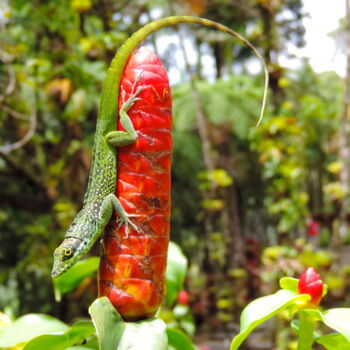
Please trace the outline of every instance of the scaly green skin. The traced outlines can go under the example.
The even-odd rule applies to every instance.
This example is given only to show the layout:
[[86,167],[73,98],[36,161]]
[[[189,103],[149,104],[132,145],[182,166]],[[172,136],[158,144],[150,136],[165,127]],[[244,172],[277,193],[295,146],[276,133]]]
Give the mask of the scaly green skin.
[[[119,87],[122,75],[127,62],[132,53],[143,40],[152,33],[163,27],[174,25],[180,23],[195,23],[214,28],[227,33],[237,38],[251,48],[264,65],[265,73],[265,89],[268,81],[267,71],[264,61],[258,51],[244,38],[227,27],[209,20],[190,16],[174,16],[160,19],[146,25],[131,36],[120,49],[114,58],[108,71],[102,92],[94,142],[92,167],[90,172],[88,185],[84,200],[83,208],[74,219],[61,245],[55,250],[52,277],[56,277],[64,273],[89,251],[93,244],[102,233],[110,219],[114,208],[120,216],[121,224],[132,224],[129,217],[120,204],[118,199],[114,196],[117,172],[116,147],[123,146],[136,141],[136,134],[129,118],[126,113],[137,98],[138,91],[125,103],[120,114],[121,121],[126,132],[115,131],[117,120],[116,116],[119,96]],[[266,98],[266,88],[265,91],[261,114],[262,116]]]

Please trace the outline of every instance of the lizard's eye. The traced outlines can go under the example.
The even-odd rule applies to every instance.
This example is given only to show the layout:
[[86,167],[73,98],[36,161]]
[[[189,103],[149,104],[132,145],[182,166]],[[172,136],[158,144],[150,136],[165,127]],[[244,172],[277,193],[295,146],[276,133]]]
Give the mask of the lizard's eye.
[[71,247],[67,247],[69,248],[64,249],[63,254],[63,260],[65,260],[69,259],[73,256],[74,252],[74,251]]

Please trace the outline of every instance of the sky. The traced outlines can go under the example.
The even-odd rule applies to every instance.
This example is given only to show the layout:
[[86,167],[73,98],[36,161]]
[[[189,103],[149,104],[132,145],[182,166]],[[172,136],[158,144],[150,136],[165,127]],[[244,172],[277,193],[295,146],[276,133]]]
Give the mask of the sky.
[[301,57],[308,57],[312,66],[316,72],[321,72],[329,70],[334,70],[343,77],[345,73],[345,56],[337,46],[335,40],[328,34],[338,28],[340,18],[344,17],[345,13],[345,0],[304,0],[304,11],[310,14],[304,21],[306,31],[305,35],[306,45],[303,49],[289,50],[296,55],[298,59],[292,60],[283,59],[280,63],[292,68],[297,66]]

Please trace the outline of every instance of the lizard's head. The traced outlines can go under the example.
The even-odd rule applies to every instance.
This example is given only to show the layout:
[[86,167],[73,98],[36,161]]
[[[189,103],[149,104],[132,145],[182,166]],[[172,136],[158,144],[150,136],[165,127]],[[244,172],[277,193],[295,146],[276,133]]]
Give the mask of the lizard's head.
[[87,215],[86,211],[82,210],[77,214],[67,232],[66,237],[59,247],[57,247],[54,253],[54,260],[52,272],[51,274],[52,278],[60,276],[68,270],[81,258],[87,253],[101,232],[101,228],[97,223],[95,216]]
[[51,274],[52,278],[60,276],[62,274],[72,267],[84,254],[87,247],[87,244],[82,240],[78,238],[70,237],[64,240],[59,247],[57,247],[54,253],[54,262],[52,272]]

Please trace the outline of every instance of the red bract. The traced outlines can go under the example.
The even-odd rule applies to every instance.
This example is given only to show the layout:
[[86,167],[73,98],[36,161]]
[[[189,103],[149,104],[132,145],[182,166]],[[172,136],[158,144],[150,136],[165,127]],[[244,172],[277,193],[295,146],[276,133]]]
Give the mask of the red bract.
[[183,290],[179,292],[178,297],[178,303],[182,305],[186,305],[188,304],[189,296],[188,292],[184,290]]
[[[112,303],[125,320],[132,321],[154,316],[162,301],[165,291],[165,275],[170,226],[170,173],[172,147],[171,126],[172,122],[171,105],[171,93],[167,73],[157,55],[145,47],[141,47],[132,54],[124,71],[120,87],[119,108],[139,87],[143,88],[137,100],[128,113],[138,136],[136,143],[116,149],[118,156],[116,194],[127,213],[137,215],[131,218],[139,231],[130,226],[130,232],[126,235],[125,226],[118,228],[117,216],[114,216],[105,231],[99,273],[99,296],[108,296]],[[124,130],[119,119],[118,130]],[[122,91],[126,92],[124,97]]]
[[322,297],[323,293],[323,288],[324,284],[319,275],[313,268],[309,267],[303,273],[300,277],[298,284],[298,288],[299,294],[308,294],[312,297],[310,302],[314,305],[318,305]]

